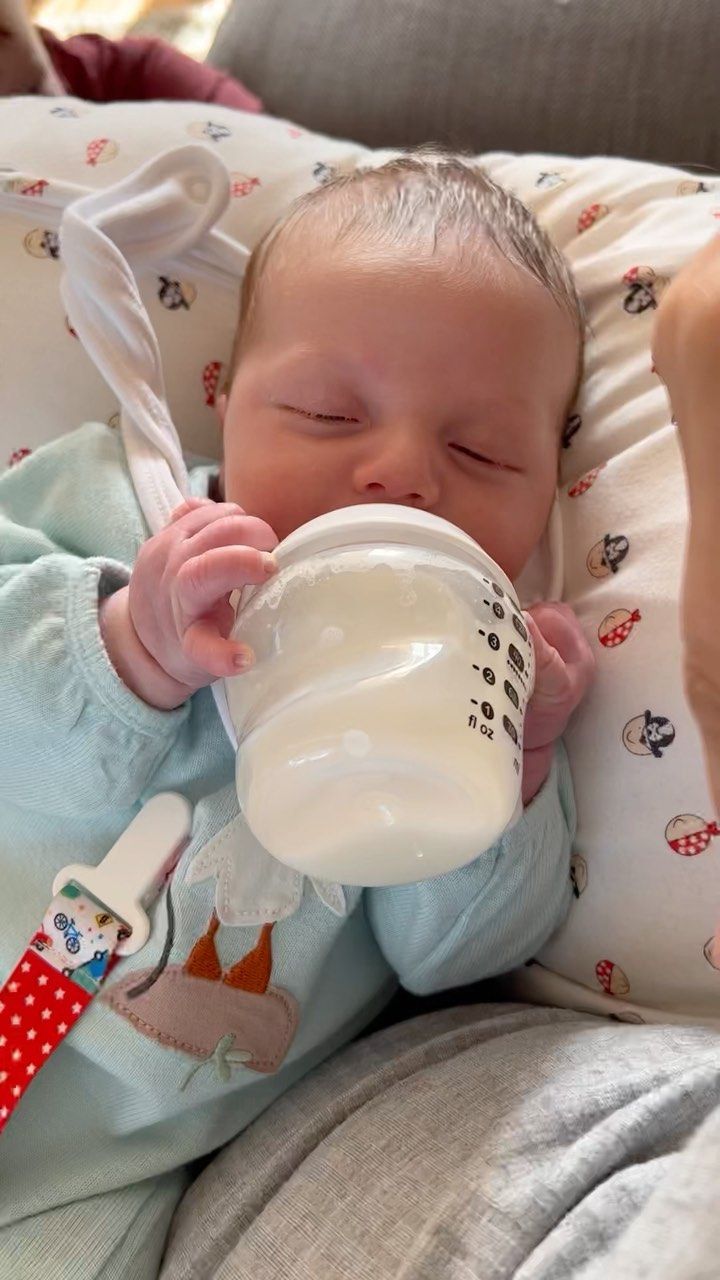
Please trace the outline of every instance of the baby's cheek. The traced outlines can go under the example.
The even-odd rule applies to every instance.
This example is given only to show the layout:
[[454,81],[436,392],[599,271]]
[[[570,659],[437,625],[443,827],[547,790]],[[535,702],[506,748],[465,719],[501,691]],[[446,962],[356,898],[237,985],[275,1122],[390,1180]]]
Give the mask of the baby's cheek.
[[520,495],[510,503],[505,513],[509,518],[503,530],[507,543],[507,556],[514,561],[514,569],[510,575],[514,581],[526,567],[535,552],[542,543],[545,535],[555,499],[555,487],[554,483],[546,493],[527,493]]

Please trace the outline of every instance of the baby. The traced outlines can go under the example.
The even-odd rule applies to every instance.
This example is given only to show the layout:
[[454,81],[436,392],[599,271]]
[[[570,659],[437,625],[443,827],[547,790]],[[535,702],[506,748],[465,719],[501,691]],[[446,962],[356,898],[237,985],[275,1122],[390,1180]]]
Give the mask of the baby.
[[[5,906],[0,975],[4,979],[47,908],[54,876],[66,862],[98,862],[150,795],[179,790],[195,805],[192,836],[143,952],[122,963],[33,1084],[0,1140],[0,1274],[34,1278],[51,1256],[55,1275],[110,1275],[156,1277],[170,1216],[187,1182],[188,1164],[234,1136],[297,1078],[366,1026],[400,982],[417,993],[437,991],[506,971],[531,957],[562,920],[570,902],[569,856],[574,830],[572,790],[560,737],[592,674],[591,652],[570,609],[538,603],[528,613],[537,659],[537,683],[527,716],[521,821],[465,869],[415,885],[339,893],[293,881],[266,855],[248,866],[234,850],[239,825],[232,754],[208,687],[215,678],[248,669],[253,655],[231,639],[231,591],[272,576],[276,541],[317,515],[358,502],[393,502],[429,510],[468,531],[515,580],[543,538],[555,493],[561,431],[576,390],[581,362],[583,318],[569,269],[522,204],[461,158],[419,153],[338,179],[300,199],[255,249],[246,274],[227,396],[220,398],[224,462],[209,490],[206,469],[192,474],[193,492],[162,532],[148,539],[117,434],[94,423],[37,452],[0,479],[0,625],[3,634],[0,858]],[[223,897],[230,883],[242,917],[232,916]]]
[[[582,311],[569,268],[524,206],[462,160],[416,155],[335,180],[304,197],[257,247],[246,271],[228,395],[218,401],[225,442],[218,501],[195,499],[178,509],[168,530],[144,545],[128,588],[107,598],[100,613],[107,652],[125,683],[153,707],[174,708],[211,680],[247,668],[253,655],[226,637],[234,619],[227,596],[239,584],[263,582],[275,570],[271,550],[286,535],[315,516],[356,503],[386,501],[426,509],[455,523],[474,537],[514,580],[543,536],[555,492],[561,429],[576,391],[582,359]],[[552,748],[583,692],[593,665],[590,650],[569,608],[538,605],[529,616],[538,662],[538,679],[526,726],[524,801],[531,799],[549,772]]]

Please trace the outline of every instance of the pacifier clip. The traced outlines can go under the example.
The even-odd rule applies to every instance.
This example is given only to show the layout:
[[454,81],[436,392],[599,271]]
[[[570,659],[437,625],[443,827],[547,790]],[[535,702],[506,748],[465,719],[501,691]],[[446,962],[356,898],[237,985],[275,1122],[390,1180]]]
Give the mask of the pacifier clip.
[[42,922],[0,990],[0,1133],[40,1069],[77,1022],[120,957],[138,952],[147,941],[151,929],[147,909],[171,874],[188,839],[191,825],[191,807],[184,797],[168,791],[150,799],[97,867],[75,864],[63,868],[54,878],[52,899]]

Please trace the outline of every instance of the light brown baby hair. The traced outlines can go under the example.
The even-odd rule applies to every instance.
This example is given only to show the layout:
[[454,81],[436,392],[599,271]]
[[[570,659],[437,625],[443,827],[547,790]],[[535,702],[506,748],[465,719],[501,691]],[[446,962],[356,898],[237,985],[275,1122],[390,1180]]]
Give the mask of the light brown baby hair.
[[375,168],[361,168],[332,177],[321,186],[299,197],[255,246],[247,266],[242,287],[239,324],[230,365],[231,377],[251,329],[254,309],[268,263],[294,230],[309,223],[336,244],[356,240],[433,259],[442,242],[450,242],[459,264],[470,269],[477,260],[479,238],[491,242],[508,261],[526,271],[547,289],[578,328],[578,373],[581,367],[584,312],[569,265],[529,210],[517,197],[494,182],[470,157],[433,148],[423,148],[398,156]]

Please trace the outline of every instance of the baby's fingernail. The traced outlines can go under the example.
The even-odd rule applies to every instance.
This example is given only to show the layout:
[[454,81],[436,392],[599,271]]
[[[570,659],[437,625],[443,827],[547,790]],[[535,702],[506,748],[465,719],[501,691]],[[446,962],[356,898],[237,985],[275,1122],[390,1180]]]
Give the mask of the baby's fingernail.
[[237,670],[244,670],[249,668],[253,665],[255,656],[252,650],[248,648],[244,648],[236,653],[234,660],[234,665]]
[[272,553],[263,552],[262,555],[262,562],[264,571],[269,575],[275,572],[278,568],[276,559]]

